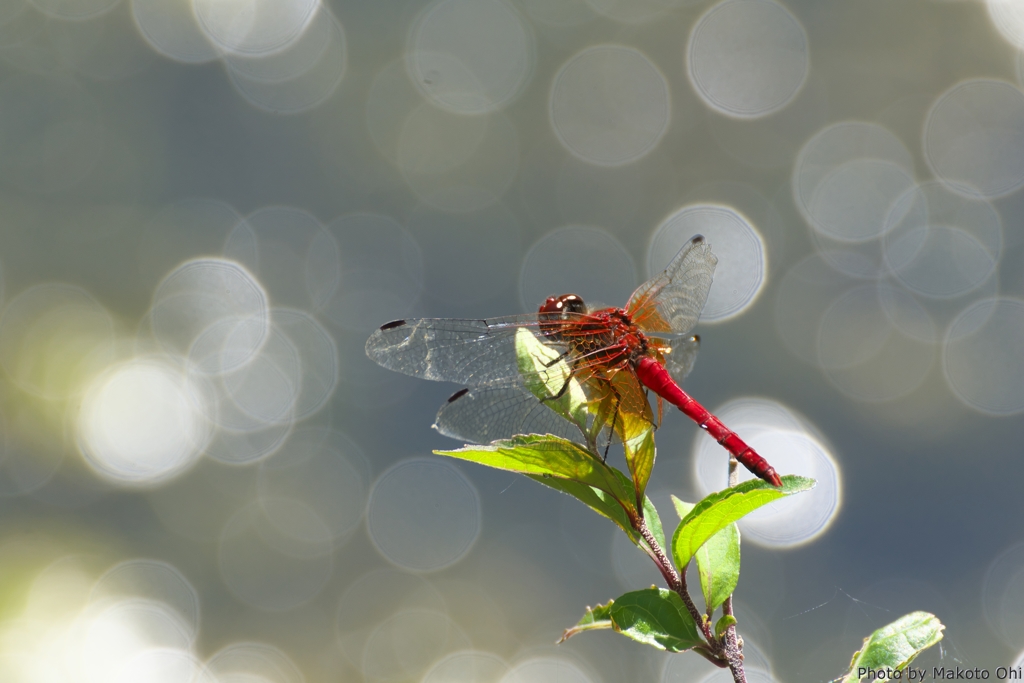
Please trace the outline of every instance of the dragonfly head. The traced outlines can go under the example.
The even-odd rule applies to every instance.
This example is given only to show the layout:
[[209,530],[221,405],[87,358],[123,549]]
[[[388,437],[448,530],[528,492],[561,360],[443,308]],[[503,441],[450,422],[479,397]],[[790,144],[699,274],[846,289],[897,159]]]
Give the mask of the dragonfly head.
[[578,314],[586,312],[586,306],[580,296],[573,294],[564,294],[562,295],[548,297],[544,303],[539,307],[539,313],[551,319],[560,318],[565,320],[568,316],[565,314]]
[[562,329],[562,324],[571,320],[577,315],[586,313],[586,306],[580,296],[573,294],[565,294],[561,295],[548,297],[539,309],[540,330],[543,335],[557,338]]

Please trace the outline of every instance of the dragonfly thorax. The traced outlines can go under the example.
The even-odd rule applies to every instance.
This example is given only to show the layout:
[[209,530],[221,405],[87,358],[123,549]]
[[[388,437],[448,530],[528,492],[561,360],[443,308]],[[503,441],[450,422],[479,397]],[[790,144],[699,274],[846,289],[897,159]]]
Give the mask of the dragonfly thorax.
[[593,316],[598,319],[601,326],[609,330],[603,340],[608,346],[617,350],[616,356],[620,359],[620,363],[627,361],[634,362],[647,353],[649,344],[646,336],[633,321],[627,310],[619,308],[610,308],[594,312]]

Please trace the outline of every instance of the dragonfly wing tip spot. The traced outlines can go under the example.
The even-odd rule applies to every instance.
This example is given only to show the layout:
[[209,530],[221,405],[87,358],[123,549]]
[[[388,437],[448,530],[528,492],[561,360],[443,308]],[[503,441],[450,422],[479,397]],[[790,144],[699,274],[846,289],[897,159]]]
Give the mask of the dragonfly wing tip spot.
[[469,388],[463,388],[455,393],[447,399],[447,403],[451,403],[457,400],[469,392]]

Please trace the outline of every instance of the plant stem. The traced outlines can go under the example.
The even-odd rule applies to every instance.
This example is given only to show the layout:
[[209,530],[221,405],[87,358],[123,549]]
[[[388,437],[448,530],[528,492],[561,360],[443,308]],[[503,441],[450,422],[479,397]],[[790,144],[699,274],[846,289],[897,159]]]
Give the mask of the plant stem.
[[655,562],[671,590],[678,591],[681,584],[681,580],[679,575],[658,542],[647,526],[646,522],[642,517],[638,517],[633,523],[635,529],[639,532],[646,542],[651,552],[649,554]]
[[702,656],[704,658],[711,663],[720,668],[728,668],[729,666],[728,662],[724,661],[717,655],[707,645],[697,645],[692,648],[691,651]]
[[[685,568],[678,572],[652,533],[641,515],[631,516],[632,525],[645,541],[647,546],[645,550],[655,563],[672,591],[678,594],[707,642],[707,646],[699,646],[693,649],[699,654],[718,666],[729,668],[735,683],[746,683],[742,650],[734,625],[729,626],[721,639],[715,637],[710,620],[700,613],[689,594],[686,583]],[[734,457],[729,458],[729,488],[738,484],[738,463]],[[724,615],[733,615],[732,596],[728,596],[722,606]]]
[[[728,665],[734,679],[735,683],[746,683],[745,672],[743,666],[743,657],[742,650],[738,643],[735,625],[730,625],[724,634],[725,654],[729,664]],[[731,595],[723,605],[723,614],[731,614]]]
[[695,623],[701,629],[702,633],[709,644],[719,655],[720,643],[714,636],[710,624],[698,610],[689,595],[684,574],[678,573],[660,545],[647,526],[645,520],[641,517],[637,517],[633,522],[635,528],[645,540],[651,550],[650,554],[666,581],[670,589],[679,595]]
[[[725,655],[729,663],[729,667],[734,679],[735,683],[746,683],[742,650],[738,640],[735,625],[728,626],[724,635]],[[734,456],[730,456],[728,484],[730,488],[738,485],[738,462]],[[732,594],[725,599],[722,606],[723,614],[733,616]]]

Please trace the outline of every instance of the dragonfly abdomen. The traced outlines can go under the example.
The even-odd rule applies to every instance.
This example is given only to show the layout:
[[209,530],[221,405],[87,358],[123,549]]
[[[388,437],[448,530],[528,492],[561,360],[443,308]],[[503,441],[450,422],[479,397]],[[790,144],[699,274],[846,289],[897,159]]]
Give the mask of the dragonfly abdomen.
[[774,468],[752,448],[745,443],[736,433],[729,429],[713,414],[705,423],[700,425],[740,462],[750,471],[760,478],[776,486],[782,487],[782,483]]
[[643,356],[635,365],[636,375],[642,383],[664,399],[677,407],[694,421],[750,471],[760,478],[776,486],[782,486],[780,478],[772,466],[743,441],[738,435],[727,427],[716,417],[679,387],[663,365],[650,356]]

